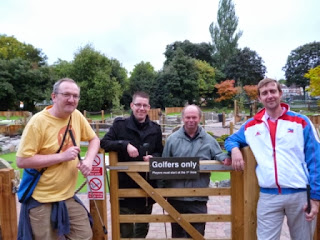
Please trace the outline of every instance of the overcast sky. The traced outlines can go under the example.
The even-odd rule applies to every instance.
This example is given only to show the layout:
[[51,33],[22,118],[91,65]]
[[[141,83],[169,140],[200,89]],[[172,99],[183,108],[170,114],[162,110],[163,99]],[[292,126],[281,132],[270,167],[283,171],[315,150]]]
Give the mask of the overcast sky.
[[[110,58],[116,58],[130,73],[134,66],[142,61],[151,63],[159,71],[162,67],[165,59],[163,54],[167,45],[177,41],[189,40],[194,43],[211,42],[211,37],[209,31],[209,24],[217,21],[218,0],[164,0],[158,1],[146,0],[29,0],[0,0],[0,33],[15,37],[20,41],[41,49],[47,55],[49,65],[60,59],[69,61],[73,60],[74,54],[78,49],[89,43],[98,51]],[[233,0],[238,18],[238,30],[242,30],[243,34],[239,41],[239,48],[248,47],[256,52],[262,58],[267,69],[267,76],[277,79],[285,78],[282,68],[286,63],[287,58],[291,51],[302,45],[315,41],[320,41],[320,0]]]

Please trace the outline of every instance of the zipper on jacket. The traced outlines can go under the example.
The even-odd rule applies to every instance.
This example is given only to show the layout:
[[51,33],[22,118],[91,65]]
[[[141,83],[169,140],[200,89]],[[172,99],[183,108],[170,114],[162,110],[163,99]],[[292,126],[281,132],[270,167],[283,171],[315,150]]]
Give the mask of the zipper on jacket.
[[[276,135],[277,127],[278,120],[277,120],[274,122],[268,119],[267,121],[268,123],[268,127],[271,140],[273,151],[273,158],[274,166],[275,182],[277,186],[278,190],[278,193],[281,194],[282,192],[281,188],[278,182],[277,165],[276,152],[275,148],[276,142],[275,144],[276,139]],[[271,124],[271,128],[270,126]],[[274,133],[271,133],[272,132]]]
[[281,188],[278,182],[277,168],[276,153],[274,145],[273,147],[273,157],[274,161],[275,175],[275,181],[278,189],[278,193],[280,194],[282,193]]

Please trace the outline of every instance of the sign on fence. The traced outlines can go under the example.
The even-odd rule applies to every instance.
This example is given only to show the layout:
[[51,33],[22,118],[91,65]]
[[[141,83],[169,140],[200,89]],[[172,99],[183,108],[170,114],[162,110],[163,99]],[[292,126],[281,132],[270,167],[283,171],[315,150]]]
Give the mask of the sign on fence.
[[149,159],[150,169],[150,179],[195,179],[199,177],[199,157],[178,157],[164,158],[154,157]]
[[101,200],[105,199],[105,192],[104,173],[104,165],[103,154],[98,154],[93,161],[92,170],[87,178],[90,189],[88,186],[88,199],[92,199]]

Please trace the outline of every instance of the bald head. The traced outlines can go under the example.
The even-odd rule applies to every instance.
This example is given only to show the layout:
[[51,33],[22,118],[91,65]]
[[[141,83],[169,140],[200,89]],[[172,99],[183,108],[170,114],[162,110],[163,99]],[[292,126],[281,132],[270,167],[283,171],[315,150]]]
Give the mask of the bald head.
[[181,114],[182,114],[182,118],[183,118],[186,110],[192,109],[192,110],[196,109],[198,112],[200,119],[202,115],[202,112],[200,108],[201,107],[196,106],[198,105],[192,104],[192,105],[188,105],[184,107]]
[[198,126],[200,122],[202,113],[201,109],[198,106],[194,105],[189,105],[185,107],[182,112],[182,120],[184,123],[184,128],[187,134],[191,137],[193,137],[197,131],[198,130]]

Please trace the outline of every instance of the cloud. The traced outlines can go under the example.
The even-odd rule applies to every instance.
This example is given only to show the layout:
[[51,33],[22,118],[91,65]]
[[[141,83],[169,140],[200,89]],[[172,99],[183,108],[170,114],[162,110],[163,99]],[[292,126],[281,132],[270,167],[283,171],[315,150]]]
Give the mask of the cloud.
[[[1,0],[0,5],[0,24],[1,34],[13,35],[20,41],[28,43],[42,50],[48,57],[49,65],[60,59],[71,61],[79,48],[91,43],[96,50],[111,58],[118,59],[129,72],[141,61],[150,62],[157,70],[161,69],[165,59],[163,54],[167,45],[177,41],[189,40],[194,43],[211,42],[209,27],[210,23],[216,20],[219,1],[203,0],[197,2],[189,0],[160,1],[140,0],[133,1],[125,0],[112,1],[108,0],[95,0],[91,1],[77,0],[46,0]],[[290,52],[300,46],[313,41],[319,41],[320,33],[317,29],[320,24],[320,18],[318,12],[320,8],[320,1],[316,0],[301,1],[297,0],[262,0],[258,1],[248,0],[234,0],[236,13],[239,19],[238,29],[243,30],[243,35],[239,41],[239,48],[247,47],[257,52],[265,62],[269,77],[282,78],[284,74],[282,69]]]

